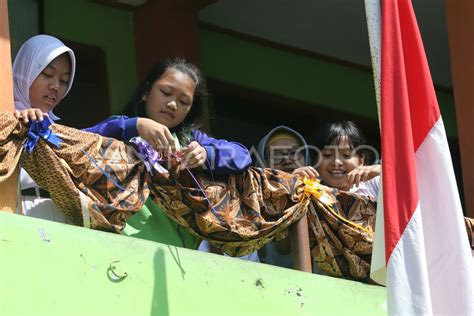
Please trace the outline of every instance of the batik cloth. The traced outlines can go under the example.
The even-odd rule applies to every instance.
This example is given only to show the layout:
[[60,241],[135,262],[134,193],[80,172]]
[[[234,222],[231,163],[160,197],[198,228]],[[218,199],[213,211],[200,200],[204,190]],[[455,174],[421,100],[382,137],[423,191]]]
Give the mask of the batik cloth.
[[257,250],[275,238],[281,238],[287,235],[288,227],[307,214],[312,258],[322,271],[329,275],[364,280],[368,279],[375,215],[375,204],[372,199],[327,188],[284,172],[271,169],[251,168],[240,174],[234,174],[219,180],[209,178],[206,173],[187,169],[181,170],[179,159],[171,157],[161,164],[169,171],[148,173],[144,164],[138,157],[135,145],[55,124],[49,127],[62,141],[59,147],[51,145],[47,140],[39,139],[31,153],[23,148],[28,130],[9,113],[1,113],[0,118],[0,183],[10,176],[21,158],[22,165],[38,184],[49,192],[52,198],[73,224],[120,233],[127,219],[140,209],[149,196],[173,220],[197,237],[208,240],[212,245],[232,256],[242,256]]

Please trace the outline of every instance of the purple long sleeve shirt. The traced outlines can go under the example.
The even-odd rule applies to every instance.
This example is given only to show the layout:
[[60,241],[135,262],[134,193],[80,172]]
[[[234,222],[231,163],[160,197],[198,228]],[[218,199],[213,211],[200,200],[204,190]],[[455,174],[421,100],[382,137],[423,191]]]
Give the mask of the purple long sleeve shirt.
[[[214,174],[219,175],[223,175],[231,173],[238,173],[244,171],[250,166],[252,161],[249,153],[246,147],[236,142],[230,142],[226,140],[212,138],[198,129],[191,131],[191,141],[196,141],[206,150],[207,156],[206,167]],[[138,136],[137,123],[137,118],[129,118],[126,116],[113,116],[99,123],[92,127],[83,130],[120,140],[128,140],[134,137]]]

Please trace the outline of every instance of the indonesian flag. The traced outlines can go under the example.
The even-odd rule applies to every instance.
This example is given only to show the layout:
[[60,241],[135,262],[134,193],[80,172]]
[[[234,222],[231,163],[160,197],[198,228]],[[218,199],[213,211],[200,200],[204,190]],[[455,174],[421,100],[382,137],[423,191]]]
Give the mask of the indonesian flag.
[[[372,275],[375,280],[383,283],[386,276],[388,313],[392,315],[473,315],[474,309],[472,256],[463,220],[463,216],[446,136],[415,15],[410,0],[383,0],[382,5],[381,112],[383,207],[383,214],[378,213]],[[376,261],[382,253],[382,265]],[[386,262],[386,275],[381,271]],[[380,243],[379,237],[384,238],[384,242]]]

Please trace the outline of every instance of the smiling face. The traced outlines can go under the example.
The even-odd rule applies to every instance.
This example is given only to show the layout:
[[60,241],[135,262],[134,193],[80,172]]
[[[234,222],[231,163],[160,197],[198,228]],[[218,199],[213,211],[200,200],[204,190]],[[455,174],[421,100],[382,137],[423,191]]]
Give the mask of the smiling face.
[[188,75],[174,69],[168,69],[160,78],[153,83],[148,94],[143,97],[147,116],[157,122],[166,126],[171,129],[182,123],[191,109],[193,101],[195,89],[195,83]]
[[34,80],[29,89],[29,99],[32,105],[32,107],[40,109],[42,112],[47,113],[54,109],[56,106],[65,96],[70,78],[71,66],[70,60],[67,54],[62,54],[56,58],[47,66],[43,70]]
[[342,137],[337,145],[330,146],[326,146],[321,152],[322,157],[319,165],[317,169],[325,184],[331,187],[343,190],[347,190],[349,189],[347,185],[348,173],[355,168],[364,164],[364,157],[356,155],[351,145],[346,137]]

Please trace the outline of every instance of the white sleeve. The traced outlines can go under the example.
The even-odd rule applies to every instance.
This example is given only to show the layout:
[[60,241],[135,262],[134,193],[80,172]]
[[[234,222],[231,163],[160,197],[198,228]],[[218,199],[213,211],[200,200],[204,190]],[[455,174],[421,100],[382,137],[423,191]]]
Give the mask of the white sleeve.
[[367,189],[371,194],[373,197],[377,198],[379,190],[380,182],[380,176],[377,176],[373,178],[366,182],[365,183],[367,187]]
[[377,198],[379,189],[380,176],[377,176],[367,181],[363,182],[360,183],[358,187],[355,187],[348,191],[354,193],[361,195],[370,196]]
[[21,168],[20,173],[20,186],[21,190],[26,189],[33,187],[38,187],[38,186],[29,175],[23,168]]

